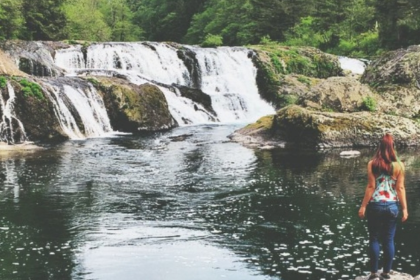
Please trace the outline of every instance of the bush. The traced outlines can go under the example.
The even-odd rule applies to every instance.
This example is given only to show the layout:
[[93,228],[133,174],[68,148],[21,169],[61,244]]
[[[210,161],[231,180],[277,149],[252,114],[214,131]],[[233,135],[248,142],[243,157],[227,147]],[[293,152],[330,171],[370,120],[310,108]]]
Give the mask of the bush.
[[201,45],[203,47],[215,47],[222,46],[223,44],[223,40],[222,36],[218,35],[208,34],[205,38]]
[[290,105],[297,104],[299,100],[299,97],[294,95],[286,94],[285,95],[281,95],[279,99],[280,99],[280,107],[282,107]]
[[376,101],[373,97],[369,96],[363,99],[361,109],[367,111],[371,111],[371,112],[376,110],[376,105],[377,107]]
[[44,98],[43,91],[42,93],[42,88],[37,84],[33,82],[30,82],[25,79],[22,79],[18,82],[23,86],[22,91],[25,97],[33,96],[37,98],[38,99],[43,100]]
[[0,77],[0,88],[5,88],[7,84],[7,79],[4,77]]
[[264,36],[263,36],[260,41],[260,44],[265,45],[269,45],[278,44],[275,41],[271,40],[270,36],[268,35]]

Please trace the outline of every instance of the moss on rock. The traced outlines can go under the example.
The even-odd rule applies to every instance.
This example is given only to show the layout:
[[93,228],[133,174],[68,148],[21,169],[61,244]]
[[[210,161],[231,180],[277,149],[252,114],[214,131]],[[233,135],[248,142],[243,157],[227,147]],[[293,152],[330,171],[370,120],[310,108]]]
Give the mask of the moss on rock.
[[257,85],[263,98],[275,104],[278,109],[285,105],[282,95],[282,87],[286,82],[286,76],[290,74],[295,74],[300,75],[300,82],[305,83],[310,87],[312,83],[311,78],[325,78],[334,76],[344,75],[337,56],[324,53],[317,49],[308,47],[291,47],[276,45],[260,45],[250,47],[257,53],[253,57],[253,61],[257,68]]
[[117,130],[129,132],[148,131],[154,131],[168,129],[177,126],[176,122],[170,114],[167,102],[163,93],[157,86],[151,84],[135,85],[128,82],[122,79],[103,77],[88,77],[89,81],[103,94],[104,101],[109,115],[112,127]]

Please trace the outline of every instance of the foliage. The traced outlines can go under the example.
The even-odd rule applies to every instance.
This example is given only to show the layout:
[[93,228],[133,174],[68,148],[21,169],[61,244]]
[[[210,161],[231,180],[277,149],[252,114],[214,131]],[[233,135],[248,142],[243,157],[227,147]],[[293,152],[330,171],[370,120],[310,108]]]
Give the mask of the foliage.
[[376,111],[377,104],[375,99],[373,97],[369,96],[362,100],[362,104],[361,109],[367,111],[372,111],[370,112]]
[[40,100],[46,99],[45,98],[43,94],[42,89],[38,84],[37,84],[33,82],[30,82],[25,79],[22,79],[18,81],[22,86],[22,92],[23,92],[25,97],[33,96],[34,97]]
[[5,77],[1,76],[0,77],[0,88],[5,88],[7,84],[7,79]]
[[274,44],[278,42],[291,46],[312,46],[333,54],[363,57],[374,56],[383,51],[420,43],[420,1],[414,0],[235,0],[82,0],[0,0],[0,39],[47,40],[128,41],[146,40],[161,41],[172,41],[191,44],[199,44],[210,40],[207,34],[217,34],[224,45]]
[[266,35],[262,37],[260,41],[260,44],[263,45],[269,45],[276,44],[278,43],[272,40],[271,39],[269,35]]
[[115,0],[111,1],[104,1],[100,2],[99,9],[104,17],[104,20],[111,30],[111,40],[116,41],[135,41],[141,39],[143,35],[143,30],[137,25],[133,23],[134,14],[131,10],[126,0]]
[[205,38],[201,45],[203,47],[217,47],[223,45],[223,40],[222,36],[218,35],[208,34]]
[[112,31],[105,21],[104,16],[99,10],[98,1],[86,0],[70,0],[63,6],[68,24],[67,27],[68,39],[73,40],[102,41],[110,40]]
[[319,47],[324,41],[324,37],[319,33],[313,32],[316,28],[314,18],[310,16],[306,17],[300,18],[300,22],[290,29],[285,34],[286,39],[284,43],[285,45],[296,46],[308,46]]
[[298,81],[305,84],[309,86],[311,85],[311,81],[308,77],[304,76],[299,76],[297,79]]
[[22,0],[0,0],[0,40],[9,39],[17,39],[21,31],[24,20],[22,13]]
[[280,101],[280,107],[284,107],[290,105],[297,104],[299,97],[294,95],[288,94],[283,94],[285,95],[281,95],[279,99]]

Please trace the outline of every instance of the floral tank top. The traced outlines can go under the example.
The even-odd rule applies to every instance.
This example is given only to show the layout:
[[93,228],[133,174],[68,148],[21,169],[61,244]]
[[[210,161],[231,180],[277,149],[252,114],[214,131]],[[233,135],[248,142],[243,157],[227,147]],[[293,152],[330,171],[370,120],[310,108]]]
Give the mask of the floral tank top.
[[380,174],[376,179],[376,188],[374,192],[370,201],[373,202],[385,202],[396,201],[398,200],[397,196],[396,187],[396,180],[391,177],[393,176],[385,174]]

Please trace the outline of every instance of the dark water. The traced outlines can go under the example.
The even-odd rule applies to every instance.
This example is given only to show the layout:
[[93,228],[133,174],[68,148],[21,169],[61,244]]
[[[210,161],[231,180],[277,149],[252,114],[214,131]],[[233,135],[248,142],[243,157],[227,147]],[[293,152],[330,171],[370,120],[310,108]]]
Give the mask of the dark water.
[[[36,151],[0,153],[0,279],[140,279],[203,280],[226,279],[236,280],[257,279],[352,279],[367,272],[367,234],[364,221],[358,220],[357,213],[366,183],[365,165],[374,151],[364,150],[361,157],[349,159],[339,158],[340,150],[316,153],[295,152],[282,150],[266,151],[254,151],[228,141],[227,136],[236,128],[232,126],[202,126],[177,129],[167,133],[144,136],[125,136],[68,142]],[[407,167],[407,188],[410,217],[407,223],[399,225],[396,238],[397,256],[393,268],[415,275],[420,274],[420,183],[420,151],[411,149],[399,152]],[[171,141],[170,136],[193,134],[182,141]]]

